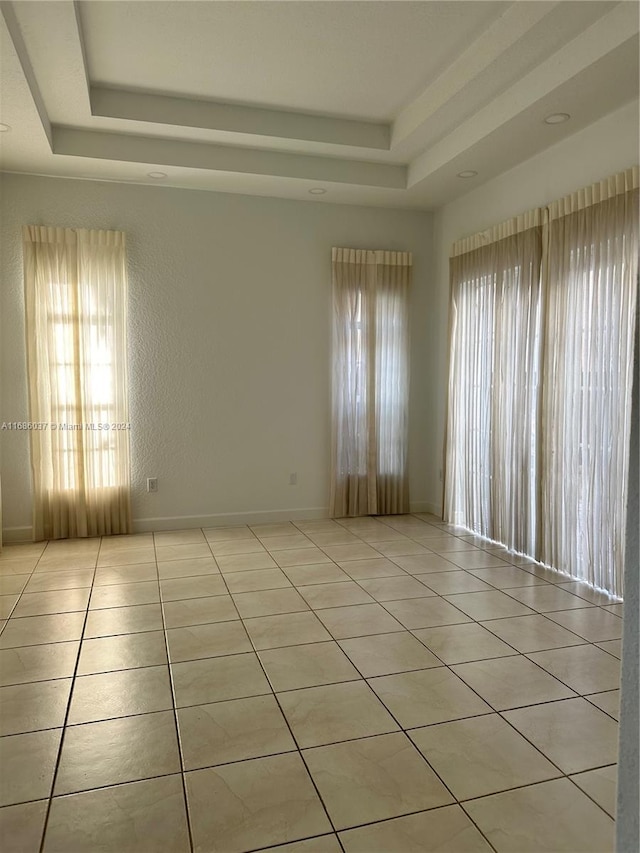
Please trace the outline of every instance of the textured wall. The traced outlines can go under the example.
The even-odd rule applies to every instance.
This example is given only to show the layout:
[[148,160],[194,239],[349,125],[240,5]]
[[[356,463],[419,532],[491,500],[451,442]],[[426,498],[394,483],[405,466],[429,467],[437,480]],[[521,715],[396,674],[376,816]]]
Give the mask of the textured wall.
[[[135,519],[185,519],[227,513],[323,510],[328,504],[330,349],[330,250],[332,245],[410,250],[414,253],[414,286],[412,295],[411,482],[413,502],[433,502],[439,489],[432,466],[434,428],[426,378],[432,359],[433,320],[430,313],[431,263],[431,218],[429,214],[100,182],[6,175],[2,177],[2,420],[27,420],[20,228],[25,223],[126,230],[130,270],[130,378],[132,462]],[[1,432],[5,529],[30,525],[30,488],[27,436]],[[148,496],[143,487],[148,476],[159,477],[159,493]],[[288,486],[290,472],[298,472],[298,486]]]

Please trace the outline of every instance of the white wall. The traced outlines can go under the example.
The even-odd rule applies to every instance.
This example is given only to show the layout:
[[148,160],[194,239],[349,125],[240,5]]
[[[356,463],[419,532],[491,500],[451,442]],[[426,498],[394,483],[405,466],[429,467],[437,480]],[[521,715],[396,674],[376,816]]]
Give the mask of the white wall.
[[[330,250],[333,245],[410,250],[414,253],[414,284],[412,296],[412,373],[410,424],[411,498],[416,507],[424,509],[434,490],[428,461],[436,455],[429,444],[432,425],[425,369],[431,362],[431,218],[430,214],[111,183],[11,175],[2,176],[2,283],[1,322],[3,391],[0,421],[28,420],[21,261],[20,226],[26,223],[125,230],[128,238],[130,274],[130,394],[134,518],[154,528],[221,522],[217,515],[249,513],[246,519],[324,514],[328,503],[330,352]],[[12,536],[30,534],[30,479],[27,434],[3,432],[2,475],[5,532]],[[143,490],[147,476],[159,477],[159,493],[151,496]],[[298,486],[288,486],[290,472],[298,473]]]
[[[444,443],[448,349],[449,252],[454,241],[482,230],[535,207],[543,207],[552,201],[601,179],[639,163],[639,148],[638,102],[629,104],[442,208],[434,216],[435,283],[430,307],[434,315],[432,326],[437,337],[432,341],[436,359],[429,373],[427,392],[433,408],[435,434],[432,446],[436,455],[427,470],[432,472],[442,465]],[[432,504],[441,504],[442,485],[436,477],[431,477],[429,482],[436,490],[429,493],[427,500]]]

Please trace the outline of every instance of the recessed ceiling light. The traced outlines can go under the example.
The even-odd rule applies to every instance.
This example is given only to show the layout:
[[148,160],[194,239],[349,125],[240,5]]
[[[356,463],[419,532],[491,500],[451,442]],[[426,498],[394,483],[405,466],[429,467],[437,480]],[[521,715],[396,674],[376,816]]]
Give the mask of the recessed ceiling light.
[[470,178],[474,177],[478,174],[476,171],[470,170],[466,170],[457,174],[458,177],[463,178]]
[[311,194],[318,195],[324,194],[328,191],[327,190],[323,188],[316,187],[309,190],[310,195]]
[[545,117],[544,122],[551,125],[563,123],[570,119],[570,115],[566,113],[554,113]]
[[163,179],[167,177],[167,174],[163,172],[159,171],[153,171],[148,173],[148,177],[152,178],[153,179],[159,180]]
[[0,123],[0,132],[7,132],[11,130],[11,128],[9,125]]

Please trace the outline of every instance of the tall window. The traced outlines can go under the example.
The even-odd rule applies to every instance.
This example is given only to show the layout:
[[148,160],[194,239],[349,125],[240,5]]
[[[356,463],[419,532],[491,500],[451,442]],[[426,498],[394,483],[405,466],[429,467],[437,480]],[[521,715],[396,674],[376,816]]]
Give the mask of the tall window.
[[333,279],[333,373],[332,458],[330,512],[334,517],[407,512],[409,507],[407,461],[409,356],[408,351],[408,303],[412,261],[410,253],[340,249],[334,249],[332,257]]
[[451,347],[445,500],[445,517],[615,595],[622,596],[626,495],[638,252],[638,171],[637,167],[488,232],[455,244],[451,264]]
[[126,329],[127,291],[125,236],[120,232],[92,231],[28,226],[23,229],[26,318],[34,507],[34,535],[36,539],[89,536],[130,531],[129,444]]

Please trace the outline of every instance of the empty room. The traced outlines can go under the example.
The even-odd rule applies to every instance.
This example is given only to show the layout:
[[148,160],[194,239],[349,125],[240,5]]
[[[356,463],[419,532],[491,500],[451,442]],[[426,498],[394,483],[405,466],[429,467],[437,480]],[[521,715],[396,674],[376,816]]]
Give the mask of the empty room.
[[8,0],[0,5],[0,848],[5,853],[634,853],[638,850],[639,421],[638,417],[639,97],[639,5],[597,0]]

